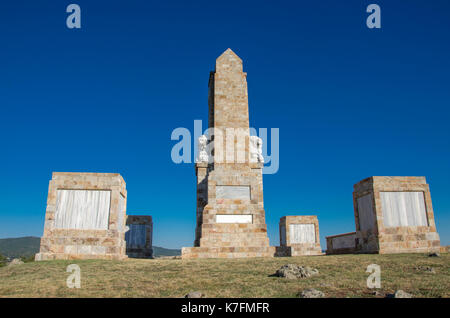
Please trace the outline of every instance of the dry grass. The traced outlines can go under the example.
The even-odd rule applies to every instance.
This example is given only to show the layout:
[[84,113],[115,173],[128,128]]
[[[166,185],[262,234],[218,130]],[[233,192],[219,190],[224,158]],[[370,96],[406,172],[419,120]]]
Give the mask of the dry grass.
[[[450,297],[450,254],[443,254],[439,257],[429,257],[423,254],[399,254],[397,255],[345,255],[283,258],[224,259],[191,260],[169,259],[113,261],[86,260],[82,261],[52,261],[27,263],[20,265],[0,268],[0,297],[181,297],[190,291],[199,290],[212,297],[295,297],[302,290],[308,288],[316,288],[322,291],[329,297],[374,297],[371,290],[366,287],[367,274],[366,269],[368,265],[374,263],[381,266],[382,292],[391,293],[400,288],[418,297]],[[316,267],[320,272],[319,276],[298,280],[290,280],[270,276],[281,266],[290,263]],[[81,269],[81,289],[70,289],[66,287],[66,279],[70,274],[66,272],[66,266],[73,263],[78,264]],[[435,274],[419,271],[415,268],[420,265],[431,266],[436,270]]]

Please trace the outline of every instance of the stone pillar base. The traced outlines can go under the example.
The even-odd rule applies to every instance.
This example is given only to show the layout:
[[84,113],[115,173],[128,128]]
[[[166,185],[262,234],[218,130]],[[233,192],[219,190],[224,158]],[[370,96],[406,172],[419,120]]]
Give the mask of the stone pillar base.
[[128,258],[126,255],[118,254],[104,254],[100,255],[90,254],[77,254],[55,253],[37,253],[35,256],[35,261],[58,260],[77,260],[92,259],[115,260],[124,260]]
[[378,252],[378,254],[394,254],[413,253],[439,253],[440,251],[440,247],[425,247],[423,248],[399,248],[385,249],[381,248]]
[[313,256],[324,255],[326,254],[322,252],[320,248],[319,248],[308,246],[303,247],[298,244],[294,246],[277,246],[276,248],[276,252],[275,256],[278,257],[304,256]]
[[153,250],[151,249],[133,249],[127,248],[126,253],[129,258],[153,258]]
[[182,247],[182,259],[205,258],[235,258],[258,257],[274,257],[276,248],[274,247]]

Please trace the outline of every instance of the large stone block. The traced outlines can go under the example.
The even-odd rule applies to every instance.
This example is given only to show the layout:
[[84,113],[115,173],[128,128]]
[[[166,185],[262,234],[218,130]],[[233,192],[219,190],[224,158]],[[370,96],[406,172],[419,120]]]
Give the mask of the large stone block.
[[283,250],[285,252],[279,252],[285,256],[316,255],[322,255],[320,244],[319,225],[317,216],[285,216],[280,219],[279,225],[280,237],[280,246],[289,248],[285,249],[279,249],[279,251]]
[[44,231],[41,241],[40,251],[34,259],[39,260],[62,259],[126,259],[124,238],[125,232],[126,204],[126,185],[119,173],[67,173],[53,172],[49,186]]
[[[353,197],[354,201],[354,211],[356,230],[354,234],[327,237],[327,253],[357,252],[362,253],[407,253],[438,252],[440,248],[439,236],[436,230],[434,215],[429,187],[424,177],[383,177],[375,176],[363,180],[354,185]],[[339,247],[340,242],[346,237],[346,247]],[[354,236],[354,247],[348,246],[352,241]]]

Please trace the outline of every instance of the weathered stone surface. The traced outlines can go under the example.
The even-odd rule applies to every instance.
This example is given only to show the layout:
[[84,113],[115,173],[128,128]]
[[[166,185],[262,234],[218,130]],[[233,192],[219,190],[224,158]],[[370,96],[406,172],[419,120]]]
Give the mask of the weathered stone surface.
[[203,293],[199,291],[194,291],[189,293],[183,298],[206,298],[206,295]]
[[413,298],[413,295],[406,292],[402,290],[397,290],[393,295],[389,295],[391,299],[392,298]]
[[[182,258],[224,258],[247,257],[273,257],[275,253],[275,248],[269,246],[264,210],[262,172],[264,159],[259,156],[262,144],[259,139],[253,138],[250,152],[250,140],[248,100],[246,74],[243,70],[242,61],[232,50],[228,49],[217,59],[215,71],[210,73],[209,88],[209,128],[214,129],[213,144],[211,134],[207,143],[203,137],[200,141],[199,149],[202,153],[196,164],[197,188],[196,234],[194,243],[194,247],[186,247],[182,249]],[[209,150],[211,155],[206,158],[204,151]],[[215,149],[208,149],[212,144]]]
[[307,278],[319,274],[319,272],[317,269],[309,267],[310,266],[301,266],[294,264],[286,264],[276,271],[275,276],[282,277],[289,279]]
[[322,291],[312,288],[311,289],[307,289],[301,292],[299,295],[300,298],[324,298],[325,296],[325,295]]

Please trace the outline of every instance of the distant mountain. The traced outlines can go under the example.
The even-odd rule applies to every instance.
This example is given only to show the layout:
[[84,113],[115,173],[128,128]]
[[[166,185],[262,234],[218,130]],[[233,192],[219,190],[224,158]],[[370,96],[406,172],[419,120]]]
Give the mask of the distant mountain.
[[22,256],[27,257],[31,256],[38,253],[40,245],[40,237],[29,237],[11,238],[0,239],[0,254],[7,257],[14,258],[18,258]]
[[153,255],[154,257],[167,256],[177,256],[181,255],[181,249],[169,249],[161,247],[155,246],[153,246]]
[[[7,257],[14,258],[18,258],[22,256],[26,257],[31,256],[38,253],[40,245],[40,237],[21,237],[19,238],[10,238],[0,239],[0,254]],[[181,249],[169,249],[157,246],[153,246],[153,253],[154,257],[167,256],[176,256],[181,255]]]

